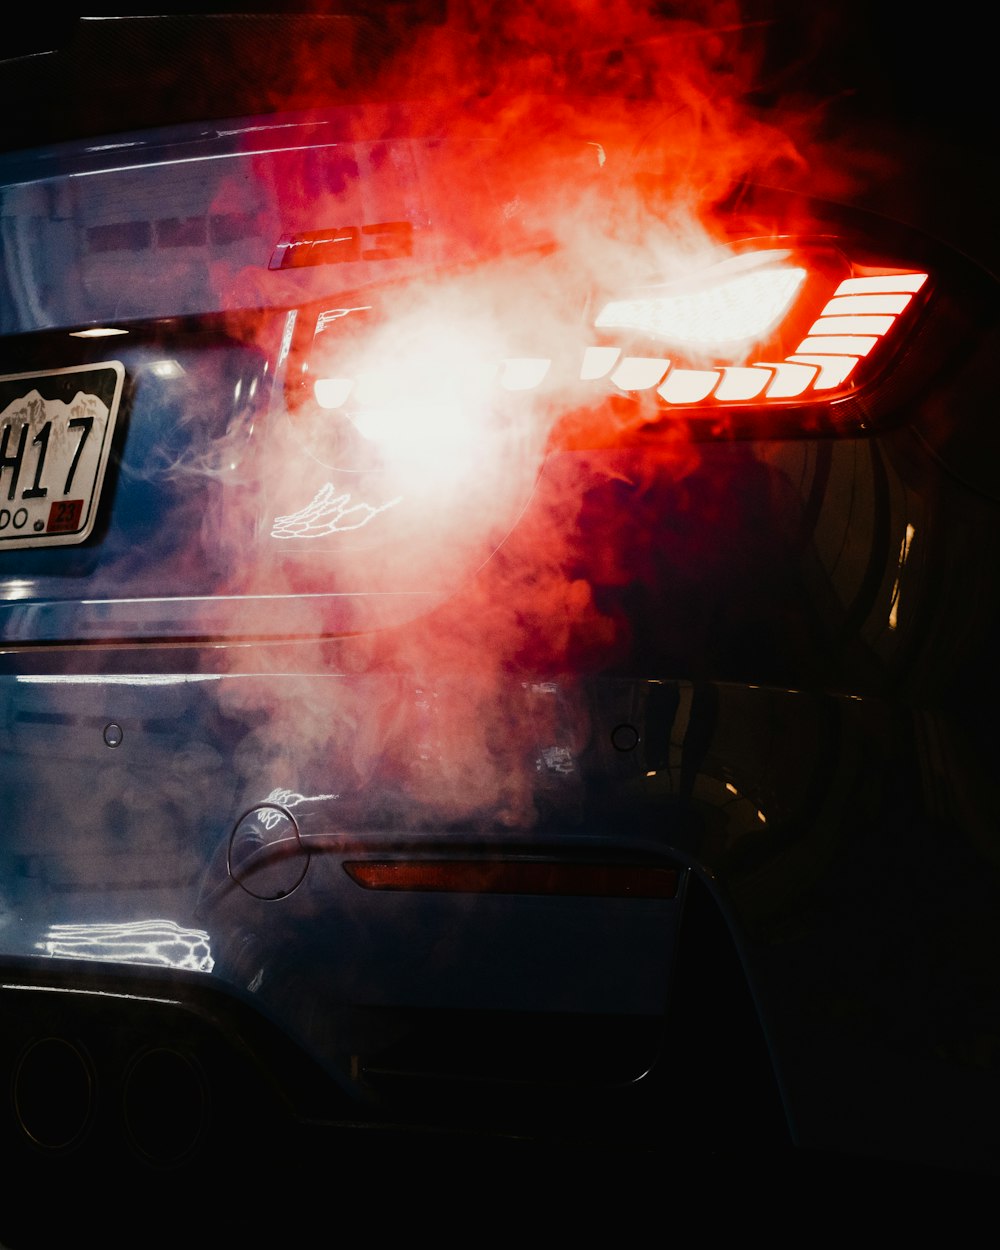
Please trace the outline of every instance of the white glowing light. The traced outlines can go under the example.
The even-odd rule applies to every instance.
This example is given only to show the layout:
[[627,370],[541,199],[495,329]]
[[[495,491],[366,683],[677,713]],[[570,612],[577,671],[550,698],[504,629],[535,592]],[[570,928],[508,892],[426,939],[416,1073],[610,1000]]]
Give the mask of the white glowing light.
[[175,379],[184,375],[185,371],[178,361],[170,359],[165,359],[152,362],[148,367],[153,376],[165,380]]
[[749,400],[759,396],[773,376],[772,372],[757,366],[750,367],[728,367],[724,369],[722,379],[714,393],[714,398],[723,401]]
[[[781,360],[759,360],[747,365],[718,363],[712,368],[671,368],[660,380],[657,392],[666,403],[693,405],[709,400],[721,403],[793,399],[812,391],[832,391],[844,384],[858,364],[887,335],[929,275],[911,272],[850,278],[842,281],[794,352]],[[652,290],[641,298],[608,302],[596,320],[596,326],[634,329],[696,347],[704,357],[714,349],[727,354],[742,340],[744,346],[773,328],[795,298],[807,271],[779,263],[792,256],[787,250],[737,256],[691,279]],[[585,349],[579,375],[583,382],[608,378],[622,391],[641,391],[652,386],[658,362],[650,357],[620,357],[620,348],[594,345]],[[714,364],[710,355],[704,365]]]
[[913,292],[919,291],[929,277],[926,273],[910,272],[906,273],[850,278],[841,282],[836,291],[836,296]]
[[354,378],[323,378],[314,380],[314,395],[319,405],[325,409],[335,409],[343,406],[346,402],[354,385]]
[[415,325],[405,323],[393,325],[393,334],[374,339],[358,373],[353,400],[358,406],[375,408],[408,407],[414,403],[433,406],[463,404],[485,392],[495,382],[503,355],[498,343],[479,328],[421,322]]
[[800,343],[796,350],[796,354],[810,354],[867,356],[879,341],[876,337],[853,335],[838,335],[836,336],[809,336]]
[[622,391],[640,391],[655,387],[662,380],[670,366],[670,360],[642,357],[627,357],[612,375],[611,380]]
[[658,390],[659,395],[668,403],[681,404],[697,403],[708,397],[719,380],[720,372],[713,370],[673,369]]
[[376,507],[363,502],[353,502],[350,492],[337,493],[332,484],[326,482],[306,506],[295,513],[275,518],[272,524],[271,537],[279,540],[296,539],[314,539],[327,537],[335,533],[360,530],[377,516],[398,504],[402,497],[398,496]]
[[90,959],[110,962],[173,967],[199,972],[211,972],[215,961],[211,954],[209,934],[203,931],[183,928],[171,920],[158,919],[141,922],[51,925],[43,941],[34,945],[52,957]]
[[552,364],[548,358],[505,358],[497,338],[481,326],[454,324],[435,316],[392,323],[393,334],[375,334],[357,365],[349,394],[339,378],[328,378],[329,387],[316,390],[321,403],[340,407],[362,437],[376,445],[386,467],[411,472],[418,461],[420,473],[467,472],[472,458],[480,453],[483,428],[489,422],[500,381],[507,390],[529,390],[541,383]]
[[368,406],[352,410],[349,415],[351,422],[364,437],[387,448],[400,448],[410,444],[427,446],[429,441],[456,440],[468,437],[468,413],[459,403],[430,402],[416,398],[408,402],[400,401],[396,404],[381,406]]
[[863,314],[887,314],[895,316],[903,311],[912,298],[911,294],[870,294],[858,295],[836,296],[829,301],[823,310],[823,316],[829,316]]
[[803,355],[795,354],[788,358],[789,362],[815,365],[820,371],[812,386],[816,390],[831,389],[843,384],[858,363],[859,358],[855,356],[839,356]]
[[589,346],[585,350],[579,376],[581,381],[590,381],[604,378],[616,364],[621,354],[621,350],[617,347],[605,346]]
[[551,360],[543,358],[508,358],[503,361],[500,383],[507,391],[519,391],[533,389],[540,385],[551,367]]
[[827,316],[823,315],[810,328],[810,335],[827,335],[856,334],[881,336],[888,332],[895,320],[894,316],[848,315]]
[[806,277],[805,268],[778,264],[788,252],[768,252],[733,258],[702,273],[694,279],[667,285],[640,297],[608,302],[594,322],[600,328],[634,329],[669,341],[707,348],[761,338],[773,328],[792,303]]
[[784,361],[780,362],[760,362],[774,371],[774,377],[767,387],[766,396],[770,398],[792,398],[802,394],[810,385],[818,374],[816,366]]
[[111,327],[96,327],[88,329],[69,333],[71,337],[92,338],[97,338],[128,334],[128,331],[124,329]]

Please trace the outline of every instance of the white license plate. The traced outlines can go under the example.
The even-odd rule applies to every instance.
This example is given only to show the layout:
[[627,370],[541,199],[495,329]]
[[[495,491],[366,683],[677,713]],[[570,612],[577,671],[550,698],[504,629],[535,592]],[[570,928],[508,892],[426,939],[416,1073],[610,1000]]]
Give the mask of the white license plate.
[[89,536],[95,521],[124,381],[124,366],[114,361],[46,372],[0,376],[0,549],[79,543]]

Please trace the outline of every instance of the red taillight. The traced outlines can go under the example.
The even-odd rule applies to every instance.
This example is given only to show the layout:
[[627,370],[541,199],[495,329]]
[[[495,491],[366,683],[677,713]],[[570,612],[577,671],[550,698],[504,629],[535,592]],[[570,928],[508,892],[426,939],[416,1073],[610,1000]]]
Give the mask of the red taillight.
[[309,439],[331,440],[330,456],[313,450],[321,460],[358,470],[374,464],[394,466],[407,474],[462,470],[496,434],[533,411],[535,428],[611,404],[628,425],[628,404],[643,423],[680,414],[700,437],[751,411],[809,407],[819,412],[865,391],[897,358],[931,293],[927,270],[850,257],[846,244],[825,238],[750,240],[720,249],[679,277],[640,286],[605,284],[599,294],[574,288],[565,268],[542,282],[545,298],[526,310],[516,279],[505,271],[502,282],[489,267],[436,281],[417,292],[389,289],[305,315],[292,398],[293,410],[305,405],[301,428]]
[[647,288],[627,298],[607,299],[593,320],[600,343],[591,348],[580,374],[581,380],[604,381],[609,393],[639,397],[648,392],[660,409],[698,408],[705,417],[717,416],[720,408],[832,401],[852,394],[889,362],[898,343],[897,325],[927,283],[926,271],[855,266],[837,249],[815,246],[745,251],[678,281]]
[[369,860],[344,863],[345,871],[361,886],[374,890],[514,894],[659,899],[675,898],[679,875],[674,867],[565,863],[557,861],[457,860]]
[[637,331],[651,338],[694,351],[739,350],[741,345],[762,340],[780,321],[795,300],[808,271],[794,261],[788,249],[769,249],[730,257],[685,279],[649,288],[629,298],[615,298],[603,305],[594,322],[595,327]]

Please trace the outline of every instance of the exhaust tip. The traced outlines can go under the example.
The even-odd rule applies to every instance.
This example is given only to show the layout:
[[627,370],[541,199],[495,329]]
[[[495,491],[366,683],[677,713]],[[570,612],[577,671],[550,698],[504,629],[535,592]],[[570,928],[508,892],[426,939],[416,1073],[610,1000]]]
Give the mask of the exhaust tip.
[[91,1121],[95,1098],[95,1082],[89,1058],[77,1044],[65,1038],[46,1037],[31,1042],[22,1053],[14,1069],[12,1084],[13,1105],[18,1123],[25,1134],[36,1146],[49,1151],[69,1150],[82,1139]]
[[174,1049],[159,1047],[142,1052],[132,1060],[125,1075],[123,1089],[123,1111],[126,1134],[131,1145],[146,1162],[161,1165],[180,1163],[194,1151],[206,1130],[209,1120],[209,1103],[206,1080],[199,1064],[189,1056]]

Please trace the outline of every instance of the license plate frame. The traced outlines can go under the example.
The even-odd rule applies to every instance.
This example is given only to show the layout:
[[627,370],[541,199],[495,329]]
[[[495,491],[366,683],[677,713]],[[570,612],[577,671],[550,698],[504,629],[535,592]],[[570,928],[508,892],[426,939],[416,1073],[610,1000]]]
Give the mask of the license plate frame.
[[91,535],[97,515],[124,386],[125,368],[120,361],[100,361],[60,369],[0,375],[0,550],[80,544]]

